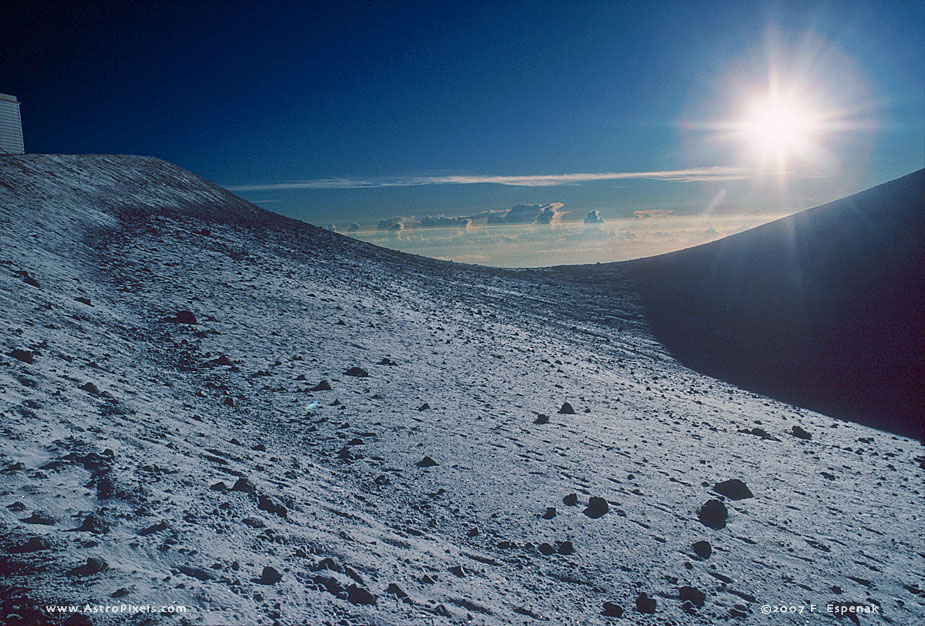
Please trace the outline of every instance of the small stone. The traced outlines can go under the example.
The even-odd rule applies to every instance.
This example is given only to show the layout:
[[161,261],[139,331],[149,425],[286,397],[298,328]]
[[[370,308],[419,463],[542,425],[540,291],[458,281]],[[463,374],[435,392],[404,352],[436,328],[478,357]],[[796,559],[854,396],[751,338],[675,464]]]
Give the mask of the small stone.
[[46,525],[53,525],[57,523],[57,521],[51,514],[43,510],[39,509],[34,511],[29,517],[20,520],[26,523]]
[[210,490],[216,491],[223,492],[227,491],[228,489],[227,485],[222,481],[218,481],[210,486]]
[[721,501],[715,499],[711,499],[702,506],[698,513],[698,519],[706,526],[717,530],[725,527],[728,514],[726,507]]
[[797,425],[794,425],[791,430],[791,434],[795,437],[805,440],[811,440],[811,434],[807,431]]
[[223,405],[226,406],[231,407],[235,407],[236,405],[236,399],[230,396],[228,396],[223,399]]
[[569,402],[564,402],[558,411],[559,414],[575,414],[575,410]]
[[563,498],[563,503],[568,506],[573,506],[577,505],[578,497],[576,493],[572,493],[567,495]]
[[431,408],[429,404],[428,403],[424,403],[417,409],[420,411],[425,411],[430,409]]
[[533,423],[535,424],[542,425],[547,424],[549,423],[549,419],[548,415],[542,414],[538,414],[536,418]]
[[417,466],[422,468],[431,467],[438,465],[438,464],[435,460],[428,456],[425,456],[422,460],[416,463]]
[[702,559],[706,559],[710,557],[712,553],[712,549],[711,544],[707,541],[699,541],[692,544],[692,548],[694,552],[698,557]]
[[103,517],[96,513],[91,513],[85,517],[80,527],[74,530],[89,532],[96,534],[103,534],[109,532],[110,528],[103,518]]
[[689,602],[699,608],[704,606],[706,595],[695,587],[687,586],[683,586],[679,588],[679,599],[683,602]]
[[236,481],[234,485],[231,489],[231,491],[239,491],[247,493],[251,495],[256,495],[256,487],[249,479],[241,477]]
[[260,584],[269,585],[274,585],[282,579],[282,574],[274,568],[269,566],[265,566],[262,571],[261,577],[256,581]]
[[329,380],[321,380],[318,384],[310,389],[310,391],[325,391],[332,390]]
[[86,563],[80,566],[74,568],[67,573],[72,576],[90,576],[108,569],[108,563],[103,559],[99,557],[88,557]]
[[345,371],[344,375],[355,377],[368,377],[369,375],[367,371],[359,367],[352,367]]
[[572,555],[575,551],[574,547],[571,541],[567,541],[557,542],[557,552],[561,555]]
[[549,543],[543,542],[538,547],[538,549],[542,555],[548,556],[555,553],[555,549]]
[[164,321],[169,323],[184,324],[189,324],[194,325],[199,323],[194,313],[188,310],[180,310],[175,315],[164,318]]
[[20,349],[13,349],[7,355],[22,362],[28,364],[32,364],[34,360],[33,358],[34,354],[32,351]]
[[590,518],[594,519],[599,518],[609,511],[609,506],[605,499],[598,497],[591,497],[587,507],[584,511],[584,514]]
[[288,512],[285,506],[273,497],[264,495],[260,495],[258,498],[258,509],[266,511],[275,514],[283,518],[286,518]]
[[622,617],[624,610],[620,605],[605,601],[603,604],[602,614],[607,617],[611,617],[618,618]]
[[168,529],[168,524],[164,521],[160,521],[139,531],[139,536],[146,536]]
[[455,565],[448,568],[448,571],[458,577],[465,577],[466,573],[462,566]]
[[98,388],[95,384],[91,382],[87,382],[79,387],[79,389],[96,396],[100,395],[100,392]]
[[714,484],[714,491],[733,500],[739,500],[753,497],[753,495],[745,483],[737,479],[732,479]]
[[552,519],[557,516],[557,511],[555,507],[547,507],[546,510],[542,516],[543,519]]
[[635,602],[636,610],[641,613],[650,614],[654,614],[656,609],[656,600],[650,597],[645,593],[640,593]]
[[26,542],[12,548],[10,552],[17,553],[26,553],[47,550],[51,548],[51,545],[47,538],[38,536],[34,536],[29,538]]
[[387,588],[385,592],[397,597],[401,599],[407,598],[408,594],[403,590],[395,583],[390,583]]
[[377,601],[376,597],[367,590],[356,585],[351,584],[347,588],[347,600],[353,604],[368,605],[375,605]]

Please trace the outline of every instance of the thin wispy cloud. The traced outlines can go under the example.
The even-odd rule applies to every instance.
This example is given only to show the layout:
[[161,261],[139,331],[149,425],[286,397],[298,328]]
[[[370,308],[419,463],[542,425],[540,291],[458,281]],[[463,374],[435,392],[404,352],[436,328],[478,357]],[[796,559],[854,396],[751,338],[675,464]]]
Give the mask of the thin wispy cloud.
[[701,182],[738,180],[751,178],[761,173],[751,168],[720,166],[673,170],[630,172],[581,173],[509,176],[499,175],[422,175],[397,177],[345,178],[327,178],[260,184],[232,185],[227,187],[230,191],[266,191],[312,189],[349,189],[443,185],[493,184],[509,186],[544,187],[578,185],[589,182],[636,179],[658,180],[676,182]]

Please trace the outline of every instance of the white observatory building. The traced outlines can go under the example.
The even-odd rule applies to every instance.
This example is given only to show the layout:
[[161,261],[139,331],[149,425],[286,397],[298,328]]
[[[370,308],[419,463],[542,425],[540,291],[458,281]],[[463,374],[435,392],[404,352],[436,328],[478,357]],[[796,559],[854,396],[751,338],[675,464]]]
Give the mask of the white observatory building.
[[24,147],[20,111],[20,104],[15,96],[0,93],[0,154],[24,154]]

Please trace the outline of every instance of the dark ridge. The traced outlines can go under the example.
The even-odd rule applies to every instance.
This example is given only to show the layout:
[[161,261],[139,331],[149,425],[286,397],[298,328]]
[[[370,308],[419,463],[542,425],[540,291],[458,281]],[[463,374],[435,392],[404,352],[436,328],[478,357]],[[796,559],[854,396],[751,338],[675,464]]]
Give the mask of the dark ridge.
[[682,251],[627,263],[626,267],[637,277],[653,333],[687,366],[738,386],[832,416],[919,439],[925,436],[925,238],[925,169],[897,180],[718,241]]

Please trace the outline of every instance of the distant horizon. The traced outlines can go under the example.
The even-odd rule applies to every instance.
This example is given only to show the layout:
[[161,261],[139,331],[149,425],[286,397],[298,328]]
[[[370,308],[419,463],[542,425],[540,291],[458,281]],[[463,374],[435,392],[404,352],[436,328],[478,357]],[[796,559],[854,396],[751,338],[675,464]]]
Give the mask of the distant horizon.
[[[26,152],[150,154],[173,162],[275,212],[318,225],[371,225],[392,217],[459,216],[529,204],[562,204],[566,223],[596,211],[605,224],[640,211],[669,211],[676,216],[782,215],[840,198],[924,167],[925,107],[925,7],[922,3],[816,2],[591,2],[577,6],[512,2],[449,6],[420,1],[283,4],[197,3],[187,6],[50,4],[13,1],[6,13],[12,45],[3,59],[0,90],[20,98]],[[477,242],[479,259],[508,257],[513,244],[525,258],[554,257],[562,245],[578,246],[590,263],[602,255],[598,243],[522,237]],[[428,247],[431,255],[447,259],[462,242],[445,240],[449,248]]]

